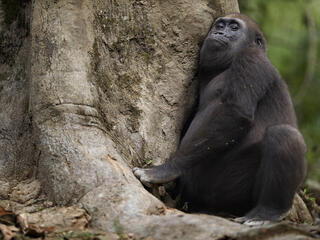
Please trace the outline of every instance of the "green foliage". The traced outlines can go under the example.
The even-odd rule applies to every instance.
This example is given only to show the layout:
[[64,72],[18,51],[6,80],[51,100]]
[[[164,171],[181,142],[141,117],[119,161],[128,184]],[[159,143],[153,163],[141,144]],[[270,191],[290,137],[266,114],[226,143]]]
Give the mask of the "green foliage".
[[[320,89],[320,67],[319,63],[320,57],[320,0],[285,0],[281,1],[275,0],[239,0],[241,12],[253,18],[261,27],[264,33],[268,43],[268,55],[272,63],[274,64],[288,84],[296,109],[299,125],[307,143],[308,149],[307,156],[309,167],[308,176],[320,181],[320,103],[319,99]],[[310,61],[310,53],[317,51],[315,61]],[[314,22],[313,28],[311,28],[310,19]],[[310,35],[310,29],[316,32]],[[312,45],[312,38],[314,43],[316,45]],[[308,79],[308,74],[311,75]],[[301,92],[305,93],[301,95]]]
[[[89,232],[80,232],[68,231],[70,232],[66,232],[62,234],[62,239],[67,240],[75,239],[86,240],[90,240],[97,239],[93,233]],[[59,238],[60,237],[56,238],[59,239]]]
[[312,197],[312,193],[310,191],[309,187],[307,187],[303,189],[303,191],[305,195],[308,200],[314,203],[316,203],[316,201],[315,197]]
[[126,234],[125,234],[122,226],[119,221],[120,220],[114,220],[114,225],[113,223],[114,229],[119,238],[119,240],[124,240],[128,239]]

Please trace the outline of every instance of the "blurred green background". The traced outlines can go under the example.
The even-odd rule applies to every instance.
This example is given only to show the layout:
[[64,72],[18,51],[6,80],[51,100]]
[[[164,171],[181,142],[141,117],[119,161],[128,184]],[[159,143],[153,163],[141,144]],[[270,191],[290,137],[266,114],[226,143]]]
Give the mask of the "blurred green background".
[[320,0],[249,0],[238,0],[241,12],[253,18],[261,27],[267,40],[268,52],[269,58],[279,71],[288,84],[295,107],[300,128],[307,143],[308,149],[307,155],[308,163],[308,177],[320,182],[320,76]]

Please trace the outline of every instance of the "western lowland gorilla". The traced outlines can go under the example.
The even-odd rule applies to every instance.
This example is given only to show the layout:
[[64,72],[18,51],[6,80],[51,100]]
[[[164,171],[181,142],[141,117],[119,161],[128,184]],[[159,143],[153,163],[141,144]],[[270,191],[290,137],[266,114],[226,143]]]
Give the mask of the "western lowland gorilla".
[[262,32],[257,24],[247,16],[235,13],[217,19],[205,39],[200,52],[199,77],[200,82],[199,93],[199,102],[196,112],[181,141],[178,149],[166,163],[148,169],[134,168],[134,174],[144,184],[148,186],[153,183],[165,183],[178,178],[181,189],[181,194],[183,201],[187,201],[193,210],[211,212],[225,212],[240,216],[236,221],[251,225],[262,224],[271,221],[278,221],[282,219],[291,207],[295,192],[304,179],[306,168],[305,157],[306,147],[303,137],[297,128],[296,117],[287,86],[266,56],[266,42]]

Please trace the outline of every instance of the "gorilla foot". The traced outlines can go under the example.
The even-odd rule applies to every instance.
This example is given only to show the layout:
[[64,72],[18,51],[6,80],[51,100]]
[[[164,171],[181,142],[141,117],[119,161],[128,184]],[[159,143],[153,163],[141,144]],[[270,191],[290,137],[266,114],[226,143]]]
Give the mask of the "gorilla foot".
[[135,167],[133,170],[134,175],[146,186],[151,187],[153,183],[154,184],[166,183],[175,179],[180,175],[178,171],[168,167],[164,167],[162,164],[161,166],[157,166],[152,168],[144,169]]
[[255,226],[268,224],[273,222],[277,222],[282,220],[287,216],[288,212],[282,213],[281,214],[275,210],[262,208],[256,208],[252,210],[249,213],[242,217],[236,218],[233,220],[236,222],[244,224],[250,226]]
[[234,221],[240,223],[244,224],[245,225],[252,226],[256,226],[265,225],[270,223],[273,221],[258,219],[259,218],[254,218],[250,219],[246,217],[238,217],[240,218],[235,218]]

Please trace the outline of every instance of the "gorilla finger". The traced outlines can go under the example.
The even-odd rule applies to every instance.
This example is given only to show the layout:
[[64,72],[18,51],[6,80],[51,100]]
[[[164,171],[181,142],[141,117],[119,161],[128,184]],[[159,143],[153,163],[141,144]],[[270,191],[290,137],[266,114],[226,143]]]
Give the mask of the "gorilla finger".
[[150,188],[152,187],[152,184],[148,181],[143,178],[140,179],[140,180],[142,184]]
[[133,169],[133,172],[135,176],[139,178],[144,174],[145,170],[141,168],[136,167],[136,168]]

